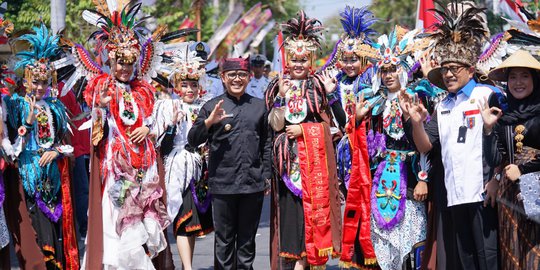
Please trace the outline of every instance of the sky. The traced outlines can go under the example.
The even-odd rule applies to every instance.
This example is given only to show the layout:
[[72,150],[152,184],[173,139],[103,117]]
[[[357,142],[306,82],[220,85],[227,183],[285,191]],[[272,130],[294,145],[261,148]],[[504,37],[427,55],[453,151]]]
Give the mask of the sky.
[[312,17],[321,20],[324,25],[326,19],[332,16],[345,9],[345,6],[348,5],[358,7],[360,7],[371,4],[372,0],[300,0],[301,5],[303,6],[306,13],[308,17]]

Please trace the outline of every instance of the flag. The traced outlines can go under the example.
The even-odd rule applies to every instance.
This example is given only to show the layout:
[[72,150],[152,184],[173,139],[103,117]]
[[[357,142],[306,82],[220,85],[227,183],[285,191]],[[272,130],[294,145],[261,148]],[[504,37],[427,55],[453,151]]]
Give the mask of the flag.
[[274,41],[274,53],[272,63],[272,70],[278,72],[282,71],[285,69],[285,65],[284,60],[285,62],[284,52],[284,48],[282,47],[283,41],[283,35],[281,31],[278,31],[278,35],[276,37]]
[[523,13],[519,10],[519,6],[523,6],[522,1],[520,0],[495,0],[499,2],[499,10],[504,14],[510,18],[510,19],[518,21],[525,22],[527,21],[527,19]]
[[[241,54],[245,54],[244,53],[250,44],[256,37],[261,36],[260,38],[261,42],[263,37],[271,30],[271,26],[269,29],[263,29],[263,28],[271,18],[272,14],[270,9],[266,9],[260,13],[257,17],[257,19],[253,22],[243,31],[244,33],[243,37],[241,38],[241,42],[237,39],[240,45],[239,48]],[[255,48],[258,44],[254,46]]]
[[231,30],[235,24],[236,20],[241,16],[244,10],[244,6],[240,3],[236,3],[233,9],[229,14],[226,20],[222,24],[214,33],[208,42],[210,49],[212,55],[218,46],[228,34]]
[[434,4],[433,0],[418,0],[417,10],[416,23],[416,29],[428,29],[432,27],[437,21],[433,11],[429,11],[434,8]]
[[250,45],[250,47],[255,48],[259,46],[263,40],[266,35],[272,30],[275,25],[275,21],[273,20],[272,20],[263,27],[255,37]]

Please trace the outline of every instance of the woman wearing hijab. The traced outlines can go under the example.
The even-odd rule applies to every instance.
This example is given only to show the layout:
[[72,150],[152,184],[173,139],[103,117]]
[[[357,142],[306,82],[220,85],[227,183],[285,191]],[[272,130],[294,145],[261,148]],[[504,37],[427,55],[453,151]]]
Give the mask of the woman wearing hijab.
[[502,172],[496,176],[500,179],[498,192],[499,200],[498,210],[501,269],[538,269],[540,265],[540,224],[528,218],[524,211],[524,205],[520,195],[522,191],[519,184],[519,178],[523,175],[540,171],[540,96],[540,63],[526,51],[521,50],[516,52],[495,69],[489,73],[489,79],[496,81],[502,81],[507,83],[506,98],[501,95],[492,95],[488,106],[482,107],[482,115],[484,122],[484,132],[486,137],[484,150],[488,162],[492,166],[498,166]]

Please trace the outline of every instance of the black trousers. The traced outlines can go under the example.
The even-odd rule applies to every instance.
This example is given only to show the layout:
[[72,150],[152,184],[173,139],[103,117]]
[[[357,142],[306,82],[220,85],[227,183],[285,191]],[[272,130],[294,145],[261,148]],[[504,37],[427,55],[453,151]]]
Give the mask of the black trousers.
[[248,194],[220,195],[218,194],[212,194],[213,218],[215,232],[214,251],[215,256],[214,269],[219,270],[240,269],[249,270],[253,269],[252,265],[255,257],[255,237],[259,224],[262,208],[264,196],[263,192]]
[[482,202],[473,203],[449,207],[452,217],[457,240],[457,248],[461,264],[463,269],[472,270],[476,269],[481,270],[498,270],[498,264],[497,230],[498,224],[496,209],[490,206],[484,207]]

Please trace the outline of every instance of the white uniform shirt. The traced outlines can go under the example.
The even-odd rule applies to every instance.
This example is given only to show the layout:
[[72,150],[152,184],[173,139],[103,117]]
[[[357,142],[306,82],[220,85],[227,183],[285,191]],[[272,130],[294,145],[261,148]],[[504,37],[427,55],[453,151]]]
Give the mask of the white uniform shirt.
[[[456,96],[452,97],[450,95],[441,102],[437,108],[437,119],[439,138],[441,146],[441,154],[444,168],[445,178],[445,184],[447,191],[448,206],[479,202],[483,200],[482,194],[484,189],[483,168],[483,162],[482,158],[483,154],[483,121],[478,106],[478,102],[483,102],[494,90],[485,85],[477,84],[473,79],[468,84],[461,89]],[[464,141],[458,142],[458,136],[463,135]],[[466,130],[465,135],[462,130]]]
[[209,100],[224,93],[224,90],[223,83],[220,78],[212,76],[206,74],[204,80],[204,90],[206,91],[205,95],[201,97],[201,98],[205,100]]
[[269,79],[264,76],[261,76],[261,78],[257,79],[254,77],[251,79],[246,89],[246,93],[247,93],[252,96],[262,99],[264,99],[264,95],[267,87],[269,83]]

